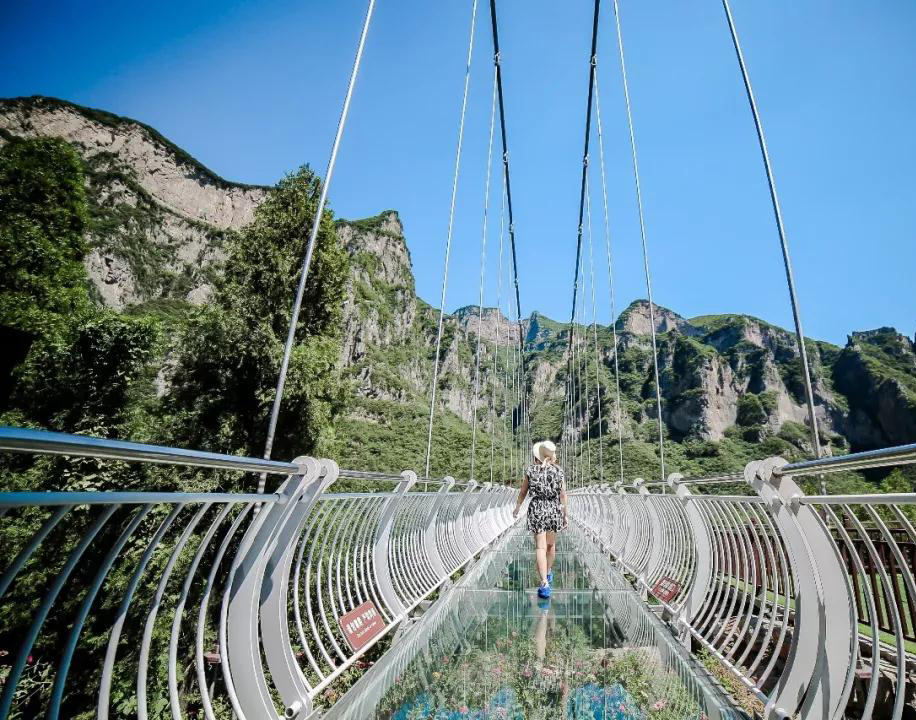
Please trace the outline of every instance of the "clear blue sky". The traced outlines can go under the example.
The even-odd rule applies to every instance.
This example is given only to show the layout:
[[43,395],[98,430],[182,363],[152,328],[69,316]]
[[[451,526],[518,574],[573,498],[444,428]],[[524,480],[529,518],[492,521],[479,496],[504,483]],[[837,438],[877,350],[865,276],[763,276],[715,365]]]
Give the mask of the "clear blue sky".
[[[841,343],[852,330],[891,324],[911,337],[916,329],[916,4],[906,0],[869,3],[835,0],[755,2],[735,0],[733,7],[766,127],[793,254],[806,335]],[[365,6],[363,0],[108,3],[88,1],[3,3],[0,13],[0,96],[47,94],[130,116],[152,125],[228,180],[270,184],[305,161],[324,172]],[[622,14],[642,173],[655,300],[687,316],[723,312],[747,312],[790,328],[791,321],[779,248],[754,132],[720,2],[623,2]],[[354,219],[395,207],[404,221],[421,297],[438,304],[471,0],[380,0],[330,196],[336,214]],[[559,319],[569,318],[585,99],[591,1],[500,0],[503,59],[524,314],[536,309]],[[492,53],[486,0],[481,1],[447,308],[476,303]],[[619,307],[645,294],[611,5],[604,0],[598,44]],[[604,266],[598,264],[599,319],[609,317]],[[489,273],[487,303],[493,305],[493,272]],[[596,220],[600,219],[600,195],[594,194]]]

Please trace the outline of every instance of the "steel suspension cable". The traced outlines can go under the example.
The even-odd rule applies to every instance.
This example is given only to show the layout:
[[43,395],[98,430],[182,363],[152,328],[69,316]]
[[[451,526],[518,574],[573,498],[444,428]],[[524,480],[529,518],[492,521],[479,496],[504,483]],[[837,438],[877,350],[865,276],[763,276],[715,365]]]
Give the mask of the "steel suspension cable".
[[586,186],[593,98],[594,75],[597,61],[597,46],[600,6],[600,0],[595,0],[594,7],[591,46],[589,58],[589,70],[583,155],[578,220],[575,264],[573,282],[573,294],[568,347],[568,363],[567,375],[572,378],[573,345],[578,294],[579,277],[585,205],[585,194]]
[[[579,221],[576,233],[576,259],[573,275],[573,297],[569,323],[569,342],[567,348],[567,375],[570,380],[570,397],[571,407],[570,419],[575,426],[576,405],[574,397],[575,387],[573,366],[574,354],[573,344],[576,332],[576,311],[579,295],[579,271],[582,255],[582,225],[585,213],[585,189],[588,172],[588,150],[591,137],[593,92],[598,54],[598,20],[601,9],[601,0],[595,0],[592,21],[592,39],[588,62],[588,95],[585,108],[585,137],[582,155],[582,179],[579,192]],[[574,460],[578,463],[578,448],[577,427],[572,427],[569,441],[573,444]]]
[[[511,471],[508,460],[509,436],[507,420],[508,403],[507,384],[508,371],[509,339],[507,326],[507,334],[505,352],[505,372],[498,375],[502,382],[502,413],[503,419],[502,426],[503,434],[502,449],[503,473],[507,483],[511,481]],[[505,213],[501,217],[499,258],[498,305],[501,315],[502,309],[503,264],[505,241]],[[497,351],[497,373],[499,369],[499,357]],[[505,205],[505,194],[502,201]]]
[[482,228],[479,293],[477,332],[475,359],[475,372],[474,393],[472,405],[472,438],[470,472],[470,479],[475,480],[476,439],[477,441],[477,408],[479,399],[480,383],[480,365],[482,322],[482,315],[484,299],[488,217],[494,129],[496,100],[495,68],[494,75],[490,117],[484,203]]
[[[275,433],[284,391],[287,373],[310,266],[335,166],[339,147],[345,126],[354,89],[374,9],[375,0],[369,0],[368,6],[353,65],[332,148],[324,181],[321,185],[321,189],[303,261],[293,306],[277,385],[271,411],[265,444],[264,459],[270,459],[274,442]],[[266,474],[260,474],[258,492],[263,494],[266,484]]]
[[598,452],[599,482],[603,484],[604,478],[603,431],[603,418],[601,398],[600,364],[600,356],[597,329],[597,308],[596,297],[591,206],[591,190],[589,184],[586,193],[586,206],[588,237],[591,297],[593,341],[594,341],[596,394],[598,419]]
[[460,169],[465,121],[470,80],[477,12],[477,0],[472,0],[472,10],[462,104],[461,110],[449,215],[443,276],[436,341],[436,346],[430,392],[430,405],[425,470],[425,476],[429,478],[430,470],[431,451],[440,355],[448,280],[448,273],[458,184]]
[[816,457],[820,458],[822,454],[814,402],[810,372],[792,266],[786,233],[763,128],[740,43],[728,0],[722,0],[728,25],[738,61],[755,126],[766,174],[780,242],[797,339],[804,377],[806,400],[809,414],[811,438]]
[[[503,440],[503,452],[504,472],[510,483],[514,477],[514,450],[510,426],[511,422],[511,415],[509,399],[510,355],[513,347],[507,332],[506,343],[504,350],[504,358],[502,378]],[[504,278],[503,269],[503,263],[505,243],[505,229],[504,225],[501,229],[500,242],[500,277],[499,284],[501,289]],[[511,310],[511,304],[507,299],[505,317],[509,317]],[[506,277],[510,274],[506,268]]]
[[[496,440],[497,436],[496,424],[497,420],[497,398],[499,371],[500,325],[500,319],[502,315],[501,295],[502,291],[503,238],[504,232],[505,208],[505,191],[504,184],[501,188],[500,219],[499,244],[499,265],[497,285],[496,314],[494,312],[494,327],[495,341],[493,371],[488,378],[492,387],[490,403],[491,412],[490,431],[491,435],[490,454],[490,477],[492,483]],[[503,484],[507,483],[507,479],[504,462],[503,467]]]
[[[522,377],[524,382],[525,375],[524,356],[524,336],[522,332],[521,310],[515,229],[511,189],[509,158],[502,75],[501,54],[499,40],[496,0],[490,0],[491,23],[500,123],[500,129],[503,157],[504,179],[508,218],[508,226],[511,255],[511,263],[517,313],[516,320],[519,326],[519,347]],[[531,445],[527,386],[525,383],[521,413],[527,441]]]
[[622,432],[622,420],[619,377],[618,340],[616,330],[616,310],[610,230],[608,198],[605,165],[603,136],[601,119],[598,69],[596,64],[594,85],[595,93],[596,125],[598,138],[600,167],[604,213],[605,243],[609,284],[610,316],[614,354],[614,364],[616,420],[618,432],[619,480],[624,481],[623,445]]
[[652,294],[647,242],[647,236],[639,175],[637,150],[624,53],[618,0],[613,0],[617,41],[629,134],[641,239],[650,318],[652,351],[656,396],[661,476],[663,482],[666,476],[665,467],[664,440],[660,382],[658,367],[658,359],[654,305]]
[[[590,391],[588,381],[588,341],[588,328],[585,324],[584,311],[585,300],[587,296],[588,282],[588,275],[583,276],[583,290],[579,313],[581,329],[577,343],[577,352],[580,366],[579,375],[580,397],[580,416],[585,429],[585,438],[583,442],[585,450],[585,471],[582,478],[588,479],[591,475],[591,436]],[[584,402],[581,394],[584,383]]]

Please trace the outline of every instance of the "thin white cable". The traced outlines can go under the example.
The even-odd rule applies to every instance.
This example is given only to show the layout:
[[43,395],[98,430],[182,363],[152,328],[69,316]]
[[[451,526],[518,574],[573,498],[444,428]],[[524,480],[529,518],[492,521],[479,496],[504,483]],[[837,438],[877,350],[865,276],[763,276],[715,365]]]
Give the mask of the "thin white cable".
[[[779,201],[763,128],[740,43],[728,0],[722,0],[731,36],[745,87],[757,134],[770,192],[781,247],[799,351],[805,386],[806,400],[810,422],[811,439],[816,458],[822,457],[822,452],[815,408],[810,369],[806,349],[788,242]],[[826,495],[826,484],[821,480],[822,493]]]
[[482,325],[482,315],[484,299],[488,217],[494,131],[497,93],[496,80],[497,69],[494,64],[493,86],[490,118],[484,203],[482,229],[478,313],[476,350],[475,355],[475,373],[474,394],[472,406],[472,439],[470,473],[470,479],[475,480],[475,468],[477,429],[477,410],[480,388],[480,360]]
[[[582,332],[578,335],[577,350],[581,362],[580,377],[580,389],[584,381],[584,406],[582,406],[581,415],[583,419],[586,433],[583,443],[585,450],[585,471],[582,478],[586,481],[591,477],[592,468],[591,453],[591,435],[590,392],[588,378],[588,329],[585,323],[585,305],[588,286],[588,276],[584,274],[582,299],[579,311],[580,322],[582,326]],[[582,350],[583,341],[585,350]]]
[[[502,288],[503,236],[504,238],[506,201],[505,190],[505,175],[503,175],[503,184],[501,194],[499,249],[499,267],[497,285],[496,313],[494,313],[495,335],[495,341],[493,371],[491,375],[491,383],[493,387],[491,402],[491,421],[490,428],[491,436],[490,455],[491,477],[492,482],[495,448],[497,433],[496,425],[497,419],[497,392],[499,388],[499,377],[500,319],[502,315],[502,302],[501,298]],[[502,483],[507,485],[509,480],[506,472],[505,461],[503,461]]]
[[[277,385],[271,411],[265,445],[264,457],[270,460],[274,441],[296,329],[307,282],[308,274],[335,165],[351,102],[374,9],[375,0],[369,0],[368,6],[354,61],[331,152],[324,182],[321,185],[321,189],[303,262],[293,306]],[[259,479],[258,493],[263,493],[266,485],[266,473],[262,473]]]
[[592,218],[591,213],[590,184],[586,177],[586,198],[587,226],[589,250],[589,261],[591,288],[591,318],[595,359],[595,375],[598,421],[598,444],[599,482],[603,484],[604,478],[603,431],[603,418],[601,396],[600,366],[601,364],[597,331],[597,309],[595,283]]
[[614,0],[614,12],[622,81],[626,107],[639,220],[651,327],[652,354],[655,382],[659,443],[661,478],[662,482],[666,479],[663,424],[657,350],[654,308],[651,286],[651,277],[649,265],[646,230],[638,166],[637,150],[628,84],[620,20],[618,0]]
[[604,212],[605,241],[608,275],[609,280],[610,320],[613,341],[616,412],[616,420],[618,432],[619,480],[624,482],[624,472],[621,405],[618,352],[618,339],[616,331],[616,309],[609,216],[609,208],[606,177],[603,137],[601,119],[598,74],[598,68],[596,63],[595,74],[595,98],[597,130],[598,134],[600,167]]
[[477,0],[472,0],[472,14],[469,38],[464,88],[460,120],[449,215],[442,287],[440,301],[440,308],[436,341],[436,348],[430,394],[430,407],[425,468],[425,477],[429,477],[433,428],[443,325],[448,279],[448,274],[454,218],[465,122],[470,80],[477,12]]

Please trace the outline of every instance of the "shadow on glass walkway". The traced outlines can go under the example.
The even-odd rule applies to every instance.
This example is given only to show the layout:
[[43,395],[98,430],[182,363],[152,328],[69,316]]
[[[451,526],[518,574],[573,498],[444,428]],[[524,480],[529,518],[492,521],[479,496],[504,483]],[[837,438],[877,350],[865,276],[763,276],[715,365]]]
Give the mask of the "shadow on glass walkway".
[[[594,720],[736,718],[745,716],[736,712],[630,586],[599,553],[590,553],[575,529],[559,537],[552,598],[537,597],[537,576],[528,535],[517,527],[479,561],[436,605],[402,635],[395,645],[323,718],[330,720],[377,718],[381,720],[526,720],[567,718]],[[599,565],[607,573],[597,590],[591,574]]]

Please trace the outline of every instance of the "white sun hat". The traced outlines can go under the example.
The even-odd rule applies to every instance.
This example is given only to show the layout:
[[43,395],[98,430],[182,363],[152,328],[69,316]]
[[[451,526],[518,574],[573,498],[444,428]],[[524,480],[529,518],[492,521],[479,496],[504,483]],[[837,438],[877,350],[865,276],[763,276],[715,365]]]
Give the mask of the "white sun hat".
[[532,448],[532,452],[535,458],[543,462],[548,457],[555,457],[556,451],[556,446],[551,440],[543,440],[535,443]]

